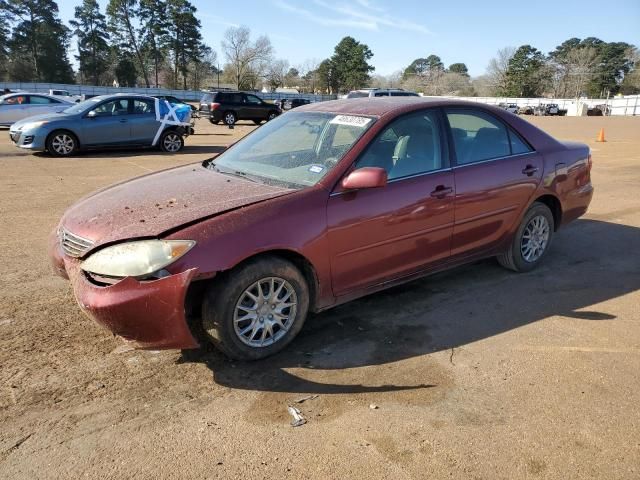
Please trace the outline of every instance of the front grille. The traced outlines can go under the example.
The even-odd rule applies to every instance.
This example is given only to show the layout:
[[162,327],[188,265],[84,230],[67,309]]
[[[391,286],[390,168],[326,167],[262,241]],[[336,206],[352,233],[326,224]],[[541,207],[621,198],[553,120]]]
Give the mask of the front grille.
[[34,140],[34,136],[25,136],[22,143],[24,145],[28,145],[32,144]]
[[76,258],[82,257],[95,243],[92,241],[76,235],[62,228],[59,234],[62,248],[66,255]]

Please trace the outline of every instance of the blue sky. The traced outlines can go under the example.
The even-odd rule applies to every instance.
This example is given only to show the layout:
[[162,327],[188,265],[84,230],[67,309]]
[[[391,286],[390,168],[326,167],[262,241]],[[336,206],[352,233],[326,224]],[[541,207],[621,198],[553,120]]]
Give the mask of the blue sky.
[[[594,36],[606,41],[625,41],[640,47],[640,0],[620,0],[605,2],[598,0],[575,0],[497,1],[463,0],[434,2],[427,0],[238,0],[234,1],[212,0],[192,0],[202,23],[205,42],[217,51],[220,64],[225,63],[220,44],[225,30],[232,26],[247,25],[255,36],[265,34],[269,36],[279,58],[286,58],[293,67],[309,59],[321,60],[330,56],[334,47],[344,36],[349,35],[368,45],[374,54],[372,61],[377,73],[386,75],[405,67],[416,58],[435,54],[441,57],[445,65],[457,62],[465,62],[473,76],[483,74],[488,62],[499,48],[530,44],[546,53],[568,38]],[[81,0],[58,0],[62,19],[66,22],[73,17],[74,6]],[[108,2],[99,0],[103,7]]]

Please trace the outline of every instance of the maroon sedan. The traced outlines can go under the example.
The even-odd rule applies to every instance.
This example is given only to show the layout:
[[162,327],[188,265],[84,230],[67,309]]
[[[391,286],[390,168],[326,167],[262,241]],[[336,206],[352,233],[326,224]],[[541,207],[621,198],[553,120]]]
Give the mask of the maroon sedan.
[[283,349],[299,332],[309,311],[320,311],[388,287],[481,258],[495,256],[502,265],[519,273],[531,270],[543,260],[559,227],[585,214],[592,197],[590,149],[584,144],[559,141],[505,110],[475,103],[402,97],[332,101],[301,107],[266,124],[214,159],[143,176],[102,190],[78,202],[66,212],[51,240],[51,255],[58,273],[70,279],[82,310],[108,329],[143,348],[195,348],[203,336],[232,358],[257,360]]

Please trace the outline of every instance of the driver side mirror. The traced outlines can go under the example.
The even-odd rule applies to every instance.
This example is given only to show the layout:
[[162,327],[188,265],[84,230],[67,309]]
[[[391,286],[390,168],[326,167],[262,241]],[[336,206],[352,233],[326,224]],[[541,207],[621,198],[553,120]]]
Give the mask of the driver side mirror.
[[347,190],[352,190],[384,187],[387,183],[387,173],[385,169],[378,167],[363,167],[353,171],[344,178],[341,183],[342,187]]
[[93,110],[92,110],[87,113],[87,118],[93,118],[97,117],[97,113]]

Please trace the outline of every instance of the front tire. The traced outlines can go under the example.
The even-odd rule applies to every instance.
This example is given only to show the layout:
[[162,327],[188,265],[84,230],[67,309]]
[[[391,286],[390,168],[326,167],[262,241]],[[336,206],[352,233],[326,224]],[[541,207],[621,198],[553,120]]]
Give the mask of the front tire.
[[223,120],[226,125],[233,125],[237,122],[237,117],[235,113],[231,111],[224,113]]
[[553,215],[549,208],[543,203],[535,202],[529,209],[524,216],[508,251],[497,257],[498,262],[505,268],[518,272],[528,272],[537,267],[549,250],[555,229],[555,225]]
[[219,120],[215,120],[212,118],[209,119],[209,120],[211,124],[217,125],[221,122]]
[[75,135],[68,131],[61,130],[53,132],[47,139],[46,144],[46,148],[49,154],[56,157],[67,157],[72,155],[78,150],[78,141]]
[[182,135],[174,130],[167,130],[161,135],[159,144],[162,151],[168,153],[176,153],[180,151],[184,146],[184,139]]
[[278,116],[278,113],[274,111],[270,111],[267,118],[267,121],[270,121],[274,119]]
[[203,327],[208,338],[217,348],[231,358],[239,360],[258,360],[277,353],[289,344],[302,328],[309,308],[309,288],[303,275],[294,265],[283,259],[275,257],[263,257],[249,262],[218,279],[205,294],[202,310]]

